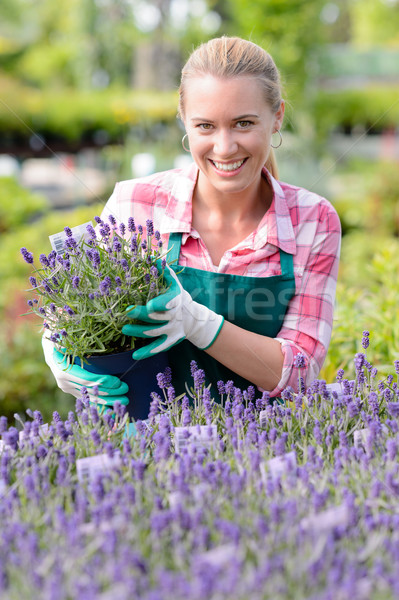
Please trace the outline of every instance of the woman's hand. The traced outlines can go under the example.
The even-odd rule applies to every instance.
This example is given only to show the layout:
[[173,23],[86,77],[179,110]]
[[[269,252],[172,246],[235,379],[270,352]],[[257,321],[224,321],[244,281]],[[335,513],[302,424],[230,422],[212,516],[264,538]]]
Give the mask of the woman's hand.
[[133,352],[133,358],[137,360],[148,357],[154,354],[165,351],[186,338],[200,349],[205,349],[212,345],[219,334],[225,318],[217,314],[205,306],[194,301],[188,292],[183,289],[175,273],[166,265],[164,276],[169,285],[169,289],[164,293],[150,300],[146,305],[128,307],[127,311],[129,316],[133,319],[141,321],[147,324],[128,324],[123,326],[122,332],[127,335],[143,338],[157,338],[153,342]]
[[101,375],[92,373],[77,365],[68,365],[66,357],[61,353],[57,351],[54,344],[44,335],[42,338],[42,344],[46,363],[50,368],[54,376],[58,386],[61,390],[72,395],[76,398],[81,396],[83,386],[87,389],[91,402],[100,405],[105,405],[111,407],[117,401],[126,406],[129,402],[126,395],[129,389],[127,384],[123,382],[117,377],[110,375]]

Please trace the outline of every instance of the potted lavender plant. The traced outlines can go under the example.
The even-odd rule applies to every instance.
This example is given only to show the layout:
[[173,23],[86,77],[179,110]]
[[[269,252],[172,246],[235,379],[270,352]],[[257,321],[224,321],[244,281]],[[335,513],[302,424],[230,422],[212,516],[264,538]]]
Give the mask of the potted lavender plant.
[[127,226],[123,223],[117,224],[112,215],[107,223],[96,217],[97,229],[89,222],[81,235],[82,226],[73,230],[66,226],[63,233],[53,237],[53,250],[47,255],[42,253],[39,258],[40,266],[35,268],[33,256],[26,248],[20,249],[24,260],[34,266],[34,273],[30,276],[31,290],[36,296],[28,300],[30,311],[40,317],[57,349],[66,355],[70,364],[76,362],[92,372],[117,375],[129,385],[130,395],[129,413],[137,419],[147,416],[151,393],[156,387],[156,374],[164,370],[167,365],[166,354],[159,354],[141,361],[133,361],[132,350],[144,342],[122,334],[122,326],[129,321],[125,311],[130,305],[144,304],[167,289],[163,274],[166,261],[159,232],[154,231],[152,220],[147,220],[145,233],[141,225],[136,226],[132,217],[128,221]]

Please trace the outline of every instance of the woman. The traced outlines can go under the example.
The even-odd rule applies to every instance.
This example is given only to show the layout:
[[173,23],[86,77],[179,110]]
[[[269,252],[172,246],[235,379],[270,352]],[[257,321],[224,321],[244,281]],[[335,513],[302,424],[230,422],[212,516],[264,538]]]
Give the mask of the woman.
[[[130,317],[146,322],[143,326],[125,325],[124,333],[152,338],[151,352],[168,351],[176,391],[184,391],[184,381],[190,382],[189,365],[194,358],[215,387],[218,380],[233,380],[236,386],[244,388],[252,384],[276,397],[287,386],[297,387],[298,374],[294,366],[295,355],[302,354],[306,358],[302,374],[307,385],[316,377],[323,363],[330,340],[341,235],[339,219],[330,202],[312,192],[277,181],[277,172],[272,148],[280,145],[284,108],[278,71],[271,57],[257,45],[239,38],[221,37],[204,44],[194,51],[182,71],[179,112],[187,132],[182,141],[185,149],[191,152],[194,163],[186,169],[158,173],[145,178],[118,183],[103,212],[102,219],[111,214],[124,223],[131,216],[141,225],[151,218],[170,249],[169,260],[174,260],[170,277],[173,284],[167,295],[153,300],[145,307],[132,309]],[[79,367],[72,373],[55,367],[47,351],[48,361],[61,388],[77,395],[81,386],[99,385],[99,395],[111,400],[123,392],[123,386],[113,378],[105,378],[100,382]],[[146,355],[146,350],[135,353],[134,357]]]

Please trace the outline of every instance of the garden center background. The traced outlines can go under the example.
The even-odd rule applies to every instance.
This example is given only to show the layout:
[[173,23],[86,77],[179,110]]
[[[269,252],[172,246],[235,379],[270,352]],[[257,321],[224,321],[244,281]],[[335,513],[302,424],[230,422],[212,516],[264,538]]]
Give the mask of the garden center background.
[[116,181],[183,164],[189,157],[181,149],[182,128],[176,118],[179,72],[192,47],[209,38],[224,34],[249,38],[269,50],[281,71],[288,107],[282,147],[276,152],[282,180],[306,187],[328,198],[338,210],[344,230],[334,329],[330,349],[320,377],[332,382],[339,367],[351,374],[353,354],[359,350],[363,329],[371,331],[371,360],[381,373],[393,371],[393,361],[399,359],[399,307],[398,302],[399,236],[399,0],[251,0],[71,0],[61,9],[51,0],[2,0],[0,7],[0,412],[8,417],[29,407],[41,410],[46,418],[56,408],[63,416],[73,407],[74,401],[58,390],[41,354],[40,325],[35,317],[22,315],[26,310],[29,269],[18,251],[24,245],[36,254],[49,251],[48,235],[89,220],[101,211]]

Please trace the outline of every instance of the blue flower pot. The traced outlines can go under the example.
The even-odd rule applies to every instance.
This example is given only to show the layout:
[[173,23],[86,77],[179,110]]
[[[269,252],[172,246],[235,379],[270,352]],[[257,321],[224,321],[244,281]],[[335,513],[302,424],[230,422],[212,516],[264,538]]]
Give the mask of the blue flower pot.
[[[127,408],[130,418],[143,420],[148,417],[149,410],[151,399],[151,392],[159,391],[156,377],[158,373],[163,372],[168,365],[168,360],[167,353],[160,353],[150,357],[137,361],[132,358],[132,349],[121,353],[106,355],[91,356],[87,359],[88,363],[85,363],[84,368],[92,373],[113,375],[118,377],[122,381],[127,383],[129,387],[128,397],[129,401]],[[75,362],[80,365],[79,359],[75,359]]]

